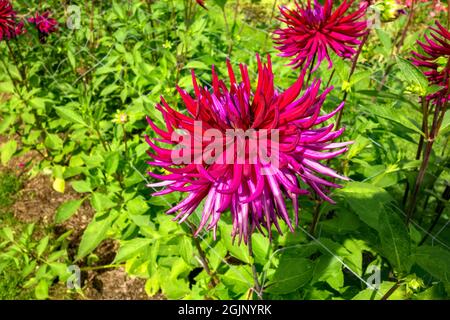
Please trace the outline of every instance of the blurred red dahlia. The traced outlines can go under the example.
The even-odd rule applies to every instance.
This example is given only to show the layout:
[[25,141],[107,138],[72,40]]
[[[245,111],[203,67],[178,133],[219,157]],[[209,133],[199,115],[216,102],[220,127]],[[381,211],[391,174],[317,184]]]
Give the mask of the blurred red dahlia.
[[412,52],[414,56],[412,60],[415,65],[424,69],[424,73],[429,80],[430,84],[438,85],[444,88],[428,97],[436,101],[449,101],[450,97],[449,92],[450,62],[450,32],[437,21],[436,22],[436,27],[430,27],[431,32],[430,37],[426,35],[424,37],[427,42],[417,41],[424,53]]
[[291,64],[295,69],[304,66],[308,67],[315,60],[314,70],[316,70],[324,59],[328,60],[330,69],[333,65],[329,55],[329,50],[334,51],[338,56],[350,59],[356,51],[354,47],[362,43],[358,38],[366,34],[367,30],[367,22],[359,20],[364,16],[367,7],[367,3],[363,2],[359,9],[352,13],[346,15],[354,0],[345,0],[333,11],[333,0],[325,0],[323,5],[318,2],[318,0],[314,0],[314,5],[308,0],[306,6],[295,1],[296,9],[289,9],[283,6],[279,8],[282,15],[279,20],[285,23],[287,27],[275,31],[275,43],[279,46],[275,47],[282,52],[279,56],[292,58]]
[[0,41],[4,39],[8,40],[16,36],[16,27],[17,26],[16,19],[16,13],[13,9],[11,3],[7,0],[0,0]]
[[[272,224],[281,232],[278,220],[284,220],[292,232],[294,228],[285,202],[288,198],[293,204],[295,224],[298,225],[298,196],[309,194],[308,187],[322,198],[332,202],[326,194],[330,189],[341,187],[325,177],[347,179],[321,164],[321,160],[333,158],[346,151],[349,142],[331,143],[343,133],[343,129],[333,131],[334,124],[317,127],[332,117],[343,107],[343,102],[332,112],[323,116],[320,112],[327,95],[333,88],[328,88],[319,94],[321,80],[315,80],[300,96],[304,83],[304,72],[294,84],[282,93],[274,87],[274,76],[269,56],[267,64],[262,64],[258,56],[258,77],[256,89],[252,89],[246,65],[239,64],[242,81],[238,82],[229,61],[227,61],[230,86],[226,86],[225,82],[219,79],[213,67],[212,72],[212,90],[200,87],[194,73],[192,75],[195,97],[191,97],[187,92],[176,87],[186,107],[188,114],[181,113],[170,107],[164,99],[156,107],[162,114],[166,126],[162,130],[148,117],[148,123],[159,138],[145,137],[152,150],[147,153],[154,159],[147,163],[156,168],[161,168],[170,173],[165,175],[149,172],[152,177],[162,181],[148,186],[165,188],[152,195],[157,196],[177,192],[187,192],[187,197],[167,212],[179,212],[173,220],[185,221],[204,200],[202,216],[197,233],[205,227],[215,232],[222,214],[230,210],[233,223],[232,236],[246,241],[256,227],[261,231],[265,228],[270,238]],[[157,146],[154,142],[161,142],[169,145],[168,149]],[[268,130],[271,136],[270,144],[264,144],[264,139],[268,137]],[[184,148],[179,148],[180,137],[183,137]],[[242,143],[234,144],[235,138]],[[270,162],[265,157],[269,155],[270,148]],[[214,153],[210,150],[214,144]]]
[[41,42],[41,43],[45,43],[48,35],[56,31],[57,31],[58,23],[55,19],[51,18],[50,17],[51,13],[49,11],[42,13],[42,15],[37,12],[36,12],[34,16],[30,18],[28,18],[28,22],[34,24],[39,34],[39,38]]

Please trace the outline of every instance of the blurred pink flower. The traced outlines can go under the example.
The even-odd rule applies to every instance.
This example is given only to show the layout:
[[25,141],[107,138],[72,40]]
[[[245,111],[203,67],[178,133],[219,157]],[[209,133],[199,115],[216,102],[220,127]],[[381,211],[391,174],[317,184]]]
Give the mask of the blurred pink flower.
[[24,26],[23,22],[17,22],[16,16],[16,12],[14,11],[10,1],[6,0],[0,0],[0,41],[5,39],[8,40],[15,37],[20,35],[25,32]]
[[437,99],[437,101],[448,101],[450,97],[448,94],[449,88],[450,66],[450,32],[437,21],[436,22],[436,27],[430,27],[431,32],[430,36],[424,35],[425,41],[426,42],[418,41],[417,42],[422,49],[424,53],[412,52],[414,56],[412,60],[415,65],[424,69],[424,73],[431,84],[437,85],[443,87],[442,89],[429,97],[431,99]]
[[314,0],[314,5],[308,0],[306,5],[295,2],[296,8],[291,10],[281,5],[280,10],[282,17],[278,18],[288,26],[274,31],[275,37],[276,48],[281,51],[280,56],[293,58],[290,64],[297,68],[304,66],[308,66],[316,59],[316,64],[314,70],[318,68],[321,62],[326,58],[329,63],[329,68],[333,67],[329,54],[329,50],[334,51],[338,56],[350,59],[357,51],[353,48],[362,42],[358,39],[367,33],[367,22],[362,20],[367,8],[367,2],[362,2],[359,8],[355,12],[347,14],[347,12],[355,1],[351,0],[344,0],[333,12],[333,0],[325,0],[323,6],[318,0]]
[[49,17],[51,13],[48,10],[41,15],[37,11],[34,16],[30,18],[28,18],[28,22],[34,24],[36,27],[39,33],[39,38],[41,42],[45,42],[47,36],[52,33],[56,31],[58,26],[58,22],[54,19]]

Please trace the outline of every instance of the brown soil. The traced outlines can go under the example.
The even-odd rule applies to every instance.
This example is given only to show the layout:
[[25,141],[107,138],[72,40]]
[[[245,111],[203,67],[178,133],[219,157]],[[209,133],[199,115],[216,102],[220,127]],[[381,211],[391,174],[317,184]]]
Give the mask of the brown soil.
[[[76,214],[60,225],[54,225],[54,216],[57,208],[66,201],[80,198],[80,194],[76,193],[70,186],[66,186],[65,193],[58,193],[52,187],[51,177],[44,175],[39,175],[33,178],[28,178],[28,170],[38,161],[42,159],[41,155],[34,151],[13,158],[5,168],[0,163],[0,171],[7,170],[14,173],[23,179],[23,187],[16,196],[15,201],[10,210],[18,221],[26,223],[36,223],[46,230],[50,229],[58,236],[69,230],[74,231],[69,238],[69,254],[71,258],[75,257],[81,237],[86,227],[94,215],[94,211],[88,201],[84,202]],[[57,285],[51,290],[53,299],[118,299],[137,300],[150,299],[145,292],[145,280],[128,276],[123,269],[99,269],[82,273],[82,280],[83,296],[79,295],[68,294],[62,284]],[[118,243],[111,240],[105,240],[93,253],[99,258],[93,267],[111,264],[118,249]],[[7,141],[6,137],[0,135],[0,145]],[[80,261],[80,267],[86,267],[85,261]]]

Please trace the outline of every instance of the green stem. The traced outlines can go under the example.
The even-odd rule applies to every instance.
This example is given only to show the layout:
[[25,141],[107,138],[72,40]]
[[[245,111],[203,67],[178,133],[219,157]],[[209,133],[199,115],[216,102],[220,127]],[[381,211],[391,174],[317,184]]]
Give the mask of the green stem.
[[[253,277],[254,287],[253,285],[253,290],[256,294],[259,300],[263,300],[262,295],[262,288],[259,282],[259,277],[256,268],[253,249],[252,244],[252,234],[250,234],[248,238],[248,243],[247,243],[249,255],[250,256],[252,273]],[[249,228],[251,231],[251,226]]]
[[116,268],[125,267],[125,264],[113,264],[109,265],[98,266],[90,267],[83,267],[79,269],[82,271],[92,271],[106,269],[112,268]]
[[195,226],[191,223],[188,220],[187,223],[191,231],[194,244],[199,254],[200,263],[205,271],[210,277],[211,281],[211,285],[214,287],[218,285],[219,281],[219,280],[216,274],[210,269],[208,260],[206,254],[201,246],[200,242],[196,236],[195,235]]
[[402,283],[400,282],[396,282],[398,283],[395,283],[381,299],[382,300],[386,300],[400,287]]
[[447,102],[443,104],[441,103],[435,105],[434,115],[431,130],[428,135],[428,121],[426,121],[425,135],[426,141],[426,147],[423,160],[417,176],[410,203],[406,213],[406,223],[409,224],[413,217],[418,199],[418,195],[425,176],[426,171],[428,167],[433,145],[438,134],[444,117],[446,108],[448,104]]
[[445,208],[445,201],[448,201],[450,198],[450,185],[447,185],[443,193],[442,198],[443,200],[438,199],[438,203],[435,211],[436,215],[430,226],[422,239],[419,244],[419,246],[425,243],[426,240],[433,230],[437,224],[440,219]]
[[[370,34],[369,30],[366,35],[364,37],[360,44],[353,60],[352,63],[351,69],[347,81],[350,82],[353,75],[356,69],[357,63],[358,61],[363,48],[368,39],[370,35]],[[345,108],[342,108],[339,112],[335,127],[335,130],[339,129],[343,114],[343,112]],[[347,99],[348,95],[348,91],[345,91],[343,98],[344,103]]]
[[[428,119],[429,101],[427,101],[426,97],[422,97],[422,133],[420,136],[417,150],[415,159],[420,160],[422,154],[425,137],[429,137],[428,126]],[[407,203],[409,191],[410,191],[410,186],[408,182],[407,182],[405,187],[405,191],[403,197],[403,206]]]
[[414,18],[415,10],[416,0],[413,0],[411,6],[410,12],[408,16],[408,19],[406,25],[403,30],[401,37],[396,47],[397,49],[397,53],[401,51],[400,50],[403,45],[406,38],[407,33],[412,23]]

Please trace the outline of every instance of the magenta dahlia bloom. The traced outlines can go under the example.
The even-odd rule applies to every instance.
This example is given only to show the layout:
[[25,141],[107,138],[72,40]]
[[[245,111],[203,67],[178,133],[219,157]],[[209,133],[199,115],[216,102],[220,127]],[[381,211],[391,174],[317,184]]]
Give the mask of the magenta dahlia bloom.
[[[242,81],[238,81],[228,60],[227,62],[230,86],[220,79],[212,67],[212,88],[200,87],[193,72],[194,98],[181,88],[177,87],[188,114],[174,110],[163,98],[156,107],[162,114],[166,128],[160,128],[148,117],[148,123],[158,138],[145,137],[152,150],[147,153],[154,159],[148,163],[156,168],[162,168],[167,174],[148,172],[152,177],[162,181],[149,185],[149,187],[165,187],[152,195],[157,196],[177,192],[186,192],[188,196],[166,213],[178,213],[173,220],[185,221],[204,200],[202,217],[197,234],[205,227],[215,232],[221,216],[229,209],[233,223],[232,236],[246,241],[256,227],[261,231],[265,228],[270,238],[272,224],[281,232],[278,220],[284,220],[292,232],[298,223],[298,197],[309,193],[308,188],[325,200],[332,202],[327,194],[331,188],[341,187],[325,178],[347,179],[319,162],[333,158],[346,151],[349,142],[337,143],[331,142],[343,133],[343,128],[333,132],[333,124],[318,126],[332,117],[343,107],[343,102],[330,114],[321,114],[321,108],[331,87],[320,93],[321,80],[316,80],[300,94],[304,84],[304,72],[294,84],[282,93],[274,87],[274,77],[269,55],[267,64],[263,64],[258,57],[258,76],[256,89],[252,89],[246,65],[239,65]],[[235,131],[254,133],[243,138],[241,145],[233,145]],[[180,136],[194,138],[185,143],[181,153],[179,148]],[[213,139],[215,147],[224,147],[212,155],[210,147]],[[292,203],[294,213],[289,215],[286,200]],[[270,142],[264,146],[263,140],[269,136],[270,130]],[[267,162],[262,152],[274,158]],[[167,148],[159,147],[156,142],[167,144]],[[188,160],[180,164],[180,158]],[[251,144],[257,140],[258,144]]]
[[37,12],[36,12],[34,16],[30,18],[28,18],[28,22],[34,24],[39,34],[39,39],[44,43],[48,35],[56,31],[57,31],[58,23],[55,19],[49,17],[51,13],[48,11],[42,14],[42,15]]
[[449,90],[450,62],[449,63],[450,55],[450,32],[437,21],[436,22],[436,27],[431,27],[430,37],[425,35],[426,42],[418,41],[417,42],[423,50],[423,54],[416,52],[412,52],[415,57],[412,60],[415,65],[426,70],[424,73],[429,80],[430,83],[436,85],[444,87],[436,93],[432,95],[428,98],[433,99],[448,101],[450,97],[448,94]]
[[346,13],[353,3],[353,0],[344,0],[337,9],[333,11],[333,0],[325,0],[323,6],[316,0],[314,0],[314,5],[308,0],[306,5],[295,2],[296,8],[291,10],[283,6],[279,8],[282,16],[278,19],[285,23],[287,27],[274,31],[275,37],[276,48],[281,51],[280,56],[292,58],[291,64],[295,69],[305,65],[308,66],[315,60],[314,70],[316,70],[324,59],[328,60],[330,69],[333,65],[329,55],[329,50],[334,51],[338,56],[349,59],[354,55],[356,51],[354,47],[362,42],[358,39],[367,33],[367,22],[359,20],[364,16],[367,7],[367,3],[363,2],[359,9],[352,13],[348,14]]
[[16,13],[13,9],[11,3],[7,0],[0,0],[0,41],[4,39],[8,40],[12,38],[16,35]]

